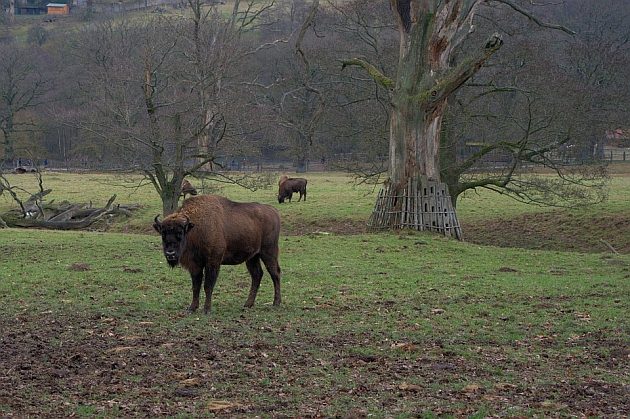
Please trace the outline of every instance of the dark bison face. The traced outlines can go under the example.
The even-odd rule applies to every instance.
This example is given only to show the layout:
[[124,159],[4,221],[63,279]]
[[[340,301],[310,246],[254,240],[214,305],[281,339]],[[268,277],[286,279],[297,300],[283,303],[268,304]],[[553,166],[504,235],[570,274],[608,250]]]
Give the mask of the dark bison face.
[[278,202],[280,203],[284,203],[286,198],[290,200],[292,197],[292,193],[288,193],[287,191],[283,191],[278,194]]
[[173,219],[169,220],[165,223],[160,222],[158,218],[160,216],[156,216],[153,226],[156,231],[162,236],[163,251],[166,259],[171,268],[177,266],[186,244],[186,235],[194,226],[187,217],[183,223]]

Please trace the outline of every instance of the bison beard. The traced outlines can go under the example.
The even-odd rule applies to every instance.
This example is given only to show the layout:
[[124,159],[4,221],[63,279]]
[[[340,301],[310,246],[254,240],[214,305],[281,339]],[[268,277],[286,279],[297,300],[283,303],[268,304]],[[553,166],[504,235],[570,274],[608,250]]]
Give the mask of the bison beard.
[[204,308],[205,314],[210,311],[213,291],[221,265],[232,265],[245,263],[252,279],[250,291],[245,307],[253,306],[263,274],[261,260],[271,277],[274,285],[274,305],[279,305],[281,301],[280,286],[280,267],[278,262],[279,246],[280,219],[277,211],[271,206],[255,203],[236,203],[220,196],[204,195],[187,199],[178,211],[165,217],[162,222],[157,215],[153,226],[161,235],[164,255],[170,267],[180,265],[189,271],[191,276],[193,296],[188,312],[194,312],[198,308],[200,291],[203,283],[206,297]]

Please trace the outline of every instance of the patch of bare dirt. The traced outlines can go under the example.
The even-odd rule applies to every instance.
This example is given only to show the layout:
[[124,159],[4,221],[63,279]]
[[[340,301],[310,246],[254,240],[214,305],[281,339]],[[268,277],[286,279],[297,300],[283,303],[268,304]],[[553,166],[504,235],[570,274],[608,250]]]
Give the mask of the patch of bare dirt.
[[[429,337],[421,342],[393,343],[375,333],[339,333],[331,337],[320,336],[295,324],[275,329],[252,324],[246,319],[229,326],[205,320],[192,325],[183,324],[166,330],[151,320],[141,321],[115,317],[42,314],[15,318],[0,317],[0,416],[32,417],[109,416],[200,416],[249,417],[256,415],[271,417],[340,417],[350,411],[360,418],[368,415],[368,407],[393,416],[415,414],[425,411],[459,417],[469,416],[482,409],[502,415],[533,410],[551,416],[581,416],[622,417],[630,413],[627,403],[628,386],[590,376],[587,371],[603,371],[612,376],[628,373],[628,352],[619,333],[582,336],[578,341],[558,344],[559,348],[537,342],[516,342],[514,348],[505,348],[482,341],[469,343],[475,356],[461,356]],[[360,353],[365,347],[372,347],[372,354]],[[498,370],[508,372],[503,378],[495,376]]]
[[321,220],[308,224],[304,224],[296,226],[286,227],[283,226],[283,234],[294,236],[314,234],[321,234],[350,235],[363,234],[367,232],[367,224],[365,221],[347,220]]
[[497,219],[473,223],[463,223],[464,239],[469,242],[502,247],[516,247],[532,249],[589,252],[616,252],[624,254],[630,254],[630,214],[602,215],[592,215],[587,218],[575,216],[566,211],[556,211],[536,214],[527,214],[508,219]]
[[[593,215],[587,218],[577,217],[566,211],[556,211],[536,214],[526,214],[508,219],[496,219],[472,223],[462,223],[465,241],[485,245],[545,250],[592,252],[617,252],[623,254],[630,254],[630,214],[602,215]],[[367,224],[363,221],[337,220],[320,220],[314,223],[284,228],[283,234],[293,236],[313,234],[328,234],[343,235],[362,234],[367,232]]]

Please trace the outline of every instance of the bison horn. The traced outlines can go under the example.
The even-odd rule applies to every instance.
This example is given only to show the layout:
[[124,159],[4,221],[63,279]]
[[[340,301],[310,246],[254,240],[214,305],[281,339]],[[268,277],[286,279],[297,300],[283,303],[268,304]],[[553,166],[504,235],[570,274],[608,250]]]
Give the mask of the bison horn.
[[185,220],[186,218],[186,224],[185,222],[184,228],[186,232],[190,231],[194,226],[194,225],[190,220],[190,218],[186,215],[184,213]]
[[157,224],[161,224],[161,222],[159,220],[159,214],[155,216],[154,222]]

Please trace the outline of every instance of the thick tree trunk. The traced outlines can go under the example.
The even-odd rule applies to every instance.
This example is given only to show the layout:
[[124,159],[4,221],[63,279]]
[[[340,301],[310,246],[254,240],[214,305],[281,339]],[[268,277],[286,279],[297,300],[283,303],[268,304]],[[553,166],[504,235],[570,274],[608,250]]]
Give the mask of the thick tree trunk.
[[162,196],[163,210],[163,215],[165,216],[170,214],[176,211],[178,207],[178,197],[174,197],[174,193],[170,191],[166,190]]
[[482,65],[502,44],[498,35],[493,35],[483,48],[455,66],[451,64],[452,52],[466,35],[477,0],[426,1],[390,0],[400,35],[400,52],[397,77],[394,81],[389,80],[372,67],[360,61],[350,61],[345,64],[364,66],[377,81],[391,89],[392,107],[390,126],[390,150],[389,180],[379,195],[369,226],[374,229],[410,228],[435,231],[461,239],[461,231],[447,185],[440,181],[440,140],[441,126],[448,97],[477,72]]
[[413,100],[406,100],[407,94],[400,94],[392,113],[390,124],[390,158],[389,181],[385,184],[378,197],[374,211],[368,223],[371,230],[408,228],[423,231],[431,231],[462,240],[462,233],[447,185],[440,181],[440,166],[439,162],[440,132],[445,100],[433,107],[418,103],[416,99],[419,95],[412,95]]
[[433,180],[440,181],[439,157],[440,129],[443,113],[443,105],[429,112],[425,112],[415,104],[406,103],[404,107],[399,105],[392,112],[390,122],[390,181],[396,184],[405,184],[408,178],[422,174]]
[[449,71],[447,50],[451,47],[450,39],[444,36],[444,28],[439,24],[447,24],[436,17],[435,10],[412,10],[413,4],[399,2],[396,6],[399,16],[399,28],[401,36],[398,71],[392,95],[392,110],[390,124],[390,148],[389,181],[382,190],[369,223],[372,229],[389,229],[408,228],[433,231],[461,238],[461,230],[446,186],[440,182],[440,166],[439,161],[440,131],[447,97],[439,84]]

